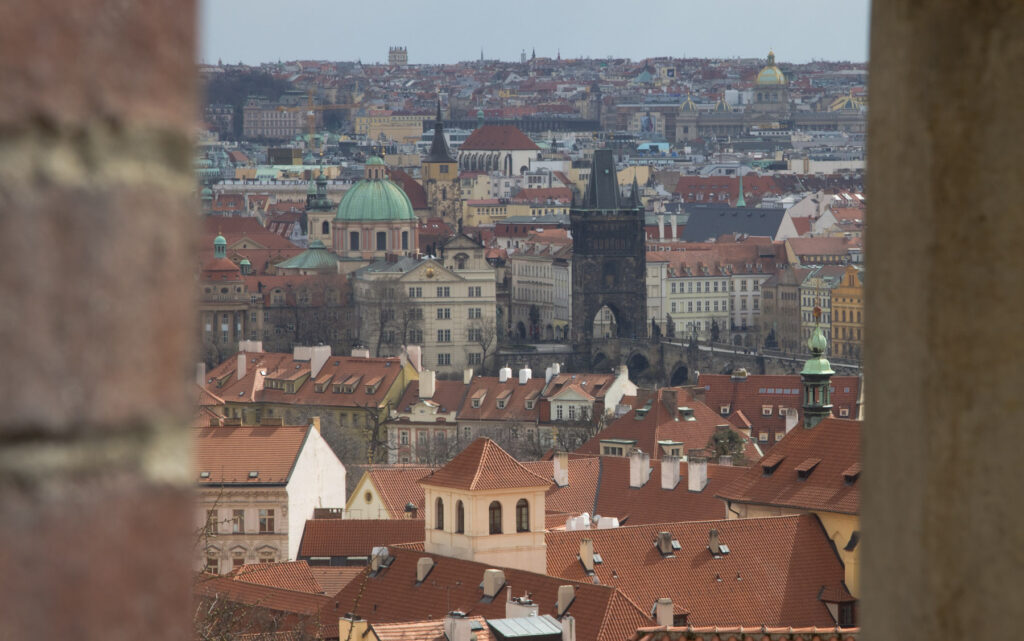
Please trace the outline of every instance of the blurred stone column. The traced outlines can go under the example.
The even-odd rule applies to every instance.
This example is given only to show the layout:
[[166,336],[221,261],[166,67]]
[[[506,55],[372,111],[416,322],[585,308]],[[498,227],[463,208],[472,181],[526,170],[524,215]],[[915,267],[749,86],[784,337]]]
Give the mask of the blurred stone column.
[[37,0],[0,3],[0,261],[0,537],[0,639],[186,639],[190,629],[191,508],[185,392],[194,350],[193,229],[197,208],[191,171],[191,136],[196,118],[195,9],[190,1]]
[[1024,356],[1024,105],[1021,74],[1024,64],[1024,2],[879,0],[872,5],[868,182],[866,402],[862,580],[864,639],[1011,639],[1022,601],[1021,576],[1024,572],[1024,531],[1019,464]]

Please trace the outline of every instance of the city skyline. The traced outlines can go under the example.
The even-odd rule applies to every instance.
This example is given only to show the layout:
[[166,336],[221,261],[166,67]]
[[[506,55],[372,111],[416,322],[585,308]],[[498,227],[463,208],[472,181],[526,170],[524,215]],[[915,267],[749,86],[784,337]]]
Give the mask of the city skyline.
[[266,0],[200,0],[199,61],[256,64],[264,62],[303,59],[342,61],[386,62],[388,46],[407,46],[411,64],[446,64],[478,59],[517,61],[523,51],[543,57],[582,58],[630,58],[634,60],[660,56],[708,58],[762,57],[772,48],[781,62],[800,63],[821,60],[864,62],[867,58],[869,3],[865,0],[852,2],[795,0],[770,5],[752,0],[739,0],[724,11],[720,3],[655,0],[644,4],[642,12],[586,12],[573,5],[526,0],[494,26],[495,14],[482,12],[469,0],[453,0],[442,14],[429,6],[407,2],[391,3],[396,9],[382,12],[379,5],[362,3],[341,6],[318,0],[303,3],[285,13]]

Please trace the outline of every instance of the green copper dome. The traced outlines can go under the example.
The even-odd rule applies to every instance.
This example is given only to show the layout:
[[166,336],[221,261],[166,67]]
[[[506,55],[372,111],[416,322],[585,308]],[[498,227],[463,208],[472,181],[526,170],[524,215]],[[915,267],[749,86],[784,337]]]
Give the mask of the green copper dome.
[[385,165],[384,161],[378,156],[372,156],[366,161],[365,165]]
[[226,239],[221,235],[219,235],[215,237],[214,242],[215,247],[219,245],[223,245],[226,246]]
[[[338,207],[335,220],[352,222],[369,221],[416,221],[411,202],[405,192],[396,184],[387,178],[373,179],[368,178],[359,182],[346,192]],[[378,158],[371,158],[366,164],[382,165],[383,161]]]
[[806,363],[800,375],[826,375],[830,376],[835,373],[832,369],[828,360],[824,356],[827,346],[827,340],[824,335],[819,324],[816,323],[815,328],[810,337],[807,344],[811,352],[812,356]]

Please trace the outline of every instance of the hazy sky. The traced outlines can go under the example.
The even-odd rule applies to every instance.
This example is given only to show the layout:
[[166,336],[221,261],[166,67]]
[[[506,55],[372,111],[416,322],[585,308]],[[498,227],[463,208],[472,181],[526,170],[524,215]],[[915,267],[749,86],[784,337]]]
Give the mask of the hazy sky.
[[554,0],[518,0],[500,3],[481,0],[450,0],[435,3],[407,0],[200,0],[200,60],[253,63],[298,59],[385,61],[389,45],[406,45],[410,63],[446,63],[478,59],[482,48],[487,59],[518,60],[523,48],[529,54],[535,47],[537,55],[554,57],[560,48],[562,57],[628,57],[635,60],[656,56],[697,57],[763,57],[771,47],[781,62],[805,62],[815,59],[865,61],[867,57],[869,0],[622,0],[618,2]]

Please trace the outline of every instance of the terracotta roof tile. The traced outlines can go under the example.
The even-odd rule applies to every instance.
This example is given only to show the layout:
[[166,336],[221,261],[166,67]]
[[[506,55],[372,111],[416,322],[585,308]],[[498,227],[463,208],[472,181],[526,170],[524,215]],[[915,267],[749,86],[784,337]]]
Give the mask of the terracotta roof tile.
[[489,151],[506,150],[539,150],[539,148],[529,137],[516,127],[511,125],[485,125],[473,131],[460,146],[460,150],[474,151],[479,150]]
[[[255,426],[251,427],[208,427],[195,429],[193,434],[195,467],[199,474],[197,480],[200,485],[236,484],[255,485],[282,485],[286,483],[311,428],[307,426]],[[250,476],[252,472],[258,473],[255,477]]]
[[327,596],[308,593],[235,580],[231,577],[209,577],[203,576],[194,584],[193,591],[196,596],[217,597],[236,603],[264,608],[270,610],[306,615],[315,615],[327,608],[329,601]]
[[[380,641],[448,641],[444,631],[444,618],[393,623],[377,623],[372,625],[374,635]],[[479,624],[479,629],[475,630],[472,637],[478,641],[490,641],[493,637],[483,617],[465,617]]]
[[311,571],[305,560],[289,562],[249,564],[241,566],[228,575],[235,581],[313,594],[323,594],[323,590]]
[[332,596],[340,591],[357,576],[362,572],[363,566],[311,566],[310,570],[314,577],[322,588],[324,594]]
[[[676,612],[689,612],[687,622],[694,625],[761,625],[826,626],[835,624],[819,595],[823,587],[841,585],[845,571],[818,519],[812,515],[782,517],[657,524],[600,530],[549,532],[546,538],[549,574],[577,580],[589,580],[578,558],[580,539],[592,539],[594,551],[603,561],[593,567],[599,584],[614,586],[646,612],[658,598],[671,597]],[[656,547],[657,534],[665,530],[681,547],[665,558]],[[720,543],[728,546],[729,553],[713,557],[708,548],[711,529],[718,530]]]
[[[504,569],[506,583],[495,599],[488,603],[482,602],[479,584],[485,570],[493,566],[396,547],[389,550],[394,559],[388,568],[370,578],[368,568],[333,598],[339,605],[338,611],[355,613],[372,623],[424,620],[428,618],[441,619],[447,612],[457,609],[470,614],[490,618],[504,618],[508,586],[518,594],[529,592],[533,601],[541,605],[540,614],[553,614],[559,585],[575,586],[575,598],[567,612],[575,617],[578,639],[608,641],[626,639],[640,626],[650,624],[650,617],[613,588],[602,585],[592,585],[588,578],[581,582],[509,568]],[[426,582],[420,586],[415,583],[417,561],[423,557],[431,557],[435,564]],[[324,618],[325,624],[332,620],[337,626],[337,615],[333,610]]]
[[735,502],[852,514],[858,514],[859,508],[860,421],[827,418],[810,430],[798,426],[784,437],[759,464],[746,470],[744,474],[717,493],[720,498]]
[[[459,421],[516,421],[535,424],[539,421],[540,411],[540,403],[534,403],[532,408],[527,408],[526,403],[527,398],[536,398],[545,385],[544,378],[531,378],[521,386],[515,373],[504,384],[496,377],[477,376],[473,378],[457,416]],[[513,390],[504,407],[498,407],[497,399],[505,390]],[[474,395],[485,390],[485,397],[478,407],[473,406]]]
[[[468,387],[460,380],[435,380],[435,394],[429,399],[440,406],[440,411],[446,413],[456,411],[461,405]],[[419,380],[410,382],[397,405],[398,411],[403,412],[421,400],[419,396]]]
[[298,556],[302,558],[319,557],[370,556],[373,547],[390,545],[400,543],[424,541],[425,527],[423,519],[311,519],[306,522],[299,548]]
[[548,487],[552,481],[531,471],[506,452],[492,440],[485,438],[478,438],[441,468],[419,481],[423,485],[473,490],[538,487]]
[[398,465],[370,469],[367,472],[381,499],[385,504],[391,519],[406,519],[405,508],[410,501],[418,507],[420,515],[424,513],[424,492],[422,487],[417,481],[432,472],[435,468],[423,466],[408,466]]

